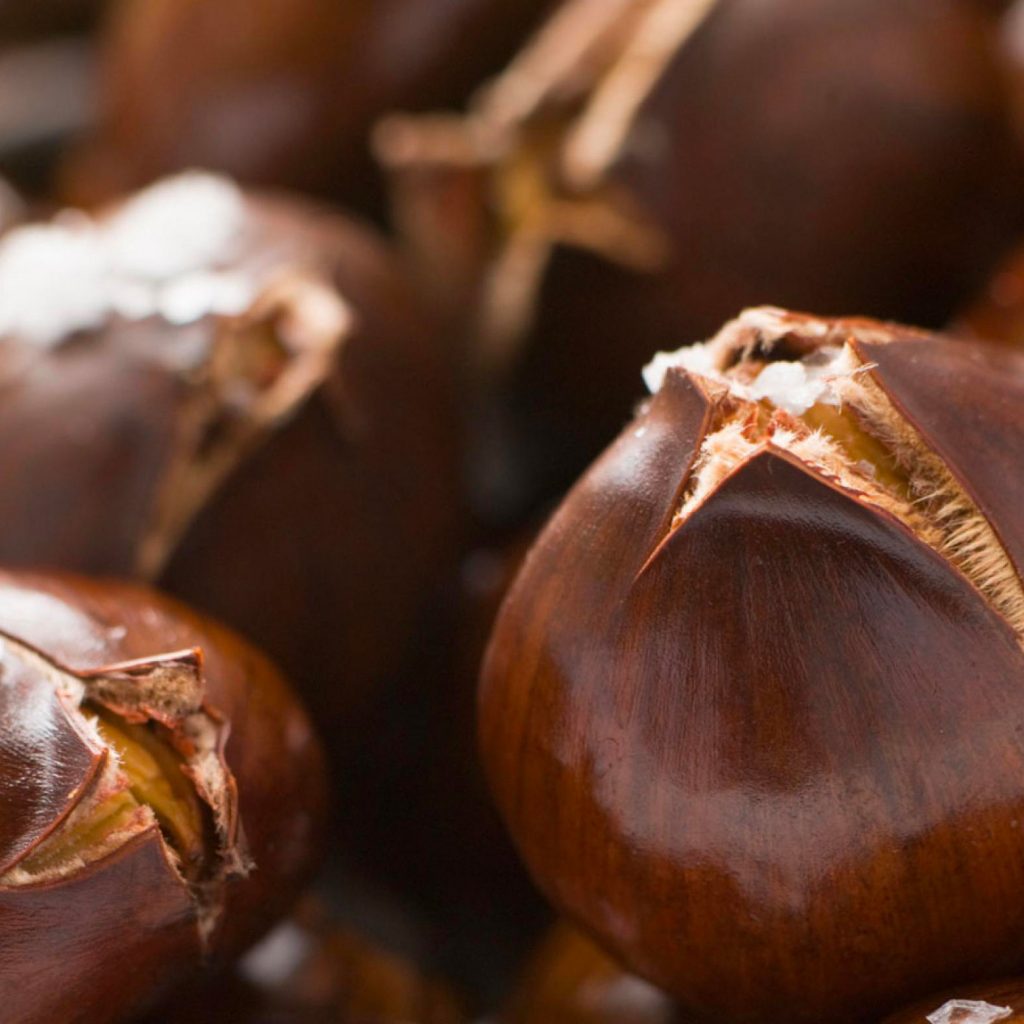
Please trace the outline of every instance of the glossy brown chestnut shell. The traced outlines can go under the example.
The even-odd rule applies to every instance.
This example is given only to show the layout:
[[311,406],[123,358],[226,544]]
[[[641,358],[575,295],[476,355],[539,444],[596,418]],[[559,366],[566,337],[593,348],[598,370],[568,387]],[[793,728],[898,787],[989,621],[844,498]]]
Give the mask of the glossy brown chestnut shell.
[[[647,376],[659,390],[565,500],[526,561],[495,626],[481,679],[480,734],[486,768],[502,814],[529,868],[550,899],[641,975],[669,991],[697,1022],[860,1022],[958,982],[1010,974],[1024,963],[1024,908],[1016,897],[1024,877],[1024,654],[1021,649],[1024,551],[1024,357],[867,320],[823,320],[764,308],[747,312],[709,344],[656,362]],[[769,406],[768,381],[793,377]],[[797,417],[804,386],[820,396]]]
[[149,0],[144,4],[123,4],[116,8],[108,26],[102,70],[98,128],[68,171],[66,190],[71,201],[92,203],[148,183],[162,174],[198,166],[224,171],[252,183],[296,188],[363,205],[378,191],[367,139],[375,119],[394,109],[421,109],[460,103],[482,79],[498,70],[553,0],[274,0]]
[[464,118],[392,119],[380,128],[379,151],[394,173],[397,218],[419,252],[433,294],[449,297],[455,317],[465,319],[472,371],[504,386],[527,469],[553,484],[567,484],[628,417],[637,367],[671,338],[705,337],[739,308],[761,302],[887,317],[938,327],[980,283],[1013,240],[1023,212],[1020,169],[995,50],[992,19],[960,0],[827,0],[813,4],[797,0],[575,0],[565,4]]
[[546,1024],[686,1024],[667,994],[628,972],[579,931],[563,923],[553,928],[537,951],[509,1006],[501,1015],[502,1024],[531,1024],[542,1021]]
[[[263,655],[222,627],[145,588],[127,583],[99,583],[67,575],[0,573],[0,937],[0,980],[6,1021],[34,1024],[65,1020],[94,1024],[123,1019],[125,1012],[204,963],[235,955],[257,937],[286,909],[314,865],[324,809],[323,768],[309,723],[281,677]],[[104,834],[103,845],[79,823],[123,784],[130,763],[86,719],[86,706],[161,735],[188,766],[187,780],[209,808],[204,858],[194,873],[151,815],[137,812],[124,829]],[[74,829],[78,839],[70,848],[58,841]]]
[[[430,317],[419,306],[389,251],[370,233],[333,211],[280,197],[245,195],[224,179],[189,174],[168,180],[95,221],[76,216],[7,235],[0,249],[0,280],[21,281],[0,300],[0,477],[0,563],[136,577],[154,583],[212,613],[259,643],[300,686],[325,736],[340,738],[376,682],[391,669],[449,540],[457,457],[446,372]],[[54,263],[68,270],[57,282]]]

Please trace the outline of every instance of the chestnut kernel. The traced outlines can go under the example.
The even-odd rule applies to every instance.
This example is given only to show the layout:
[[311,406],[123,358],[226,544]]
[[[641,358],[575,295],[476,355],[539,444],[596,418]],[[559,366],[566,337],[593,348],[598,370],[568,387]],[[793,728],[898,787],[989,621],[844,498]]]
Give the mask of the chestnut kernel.
[[0,942],[0,977],[5,1019],[30,1024],[73,1019],[81,1024],[107,1024],[153,1000],[171,984],[242,951],[287,909],[316,862],[325,800],[320,752],[305,715],[267,659],[228,631],[152,591],[127,583],[97,583],[71,576],[1,572],[0,577]]
[[1016,896],[1024,879],[1024,688],[1024,517],[1024,355],[867,320],[827,320],[768,308],[749,310],[706,344],[659,357],[645,371],[654,396],[569,495],[529,555],[495,625],[481,678],[480,732],[484,761],[499,808],[534,878],[557,907],[591,932],[636,973],[670,992],[697,1022],[860,1022],[952,984],[1010,973],[1021,965],[1024,913]]

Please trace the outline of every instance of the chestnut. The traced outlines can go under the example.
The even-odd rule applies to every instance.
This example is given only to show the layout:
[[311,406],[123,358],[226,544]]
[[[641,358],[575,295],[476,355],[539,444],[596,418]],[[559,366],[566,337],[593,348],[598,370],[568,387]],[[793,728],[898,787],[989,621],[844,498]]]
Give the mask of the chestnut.
[[373,234],[338,213],[293,199],[243,192],[228,179],[193,172],[156,184],[95,219],[69,210],[50,223],[15,229],[0,239],[0,478],[0,564],[46,566],[154,581],[258,641],[299,685],[324,735],[342,751],[373,689],[397,661],[434,573],[445,558],[453,521],[457,444],[445,364],[433,327],[386,247]]
[[696,1023],[851,1022],[869,1019],[949,985],[1009,974],[1024,965],[1024,911],[1016,897],[1024,878],[1024,589],[1019,572],[1024,564],[1024,354],[864,319],[830,320],[762,307],[747,311],[708,343],[658,357],[644,373],[655,394],[567,497],[524,562],[496,622],[482,672],[479,725],[484,764],[501,812],[532,874],[551,901],[638,974],[670,992]]
[[457,995],[445,983],[425,974],[414,962],[383,947],[359,933],[330,919],[320,908],[307,899],[294,917],[284,922],[247,954],[232,973],[191,990],[175,992],[144,1024],[214,1024],[226,1020],[234,1024],[461,1024],[466,1020]]
[[766,0],[573,0],[563,4],[504,74],[482,93],[467,117],[392,118],[380,126],[376,147],[392,174],[396,214],[432,293],[444,297],[467,335],[469,373],[505,398],[513,437],[510,463],[544,494],[553,494],[574,477],[627,417],[637,366],[672,337],[704,337],[739,308],[761,302],[895,318],[937,327],[977,288],[1018,232],[1024,210],[1021,169],[995,49],[993,19],[963,0]]
[[928,998],[911,1008],[886,1018],[883,1024],[995,1024],[1000,1021],[1009,1024],[1021,1024],[1024,1020],[1024,982],[1018,979],[952,990],[941,996]]
[[509,1005],[500,1018],[502,1024],[531,1024],[542,1021],[546,1024],[685,1024],[675,1006],[666,994],[628,972],[583,934],[569,925],[562,923],[552,929],[537,951]]
[[111,13],[102,47],[98,125],[65,171],[65,195],[73,202],[96,202],[148,183],[160,175],[198,165],[227,172],[251,183],[296,188],[365,206],[372,205],[379,188],[367,140],[374,120],[394,108],[423,109],[460,103],[481,80],[498,70],[553,0],[276,0],[148,0],[143,4],[120,4]]
[[229,631],[144,587],[128,583],[88,581],[71,575],[0,573],[0,980],[4,1019],[19,1024],[48,1024],[60,1020],[97,1024],[113,1021],[205,963],[231,957],[246,947],[285,911],[314,864],[324,803],[323,767],[308,720],[267,658]]

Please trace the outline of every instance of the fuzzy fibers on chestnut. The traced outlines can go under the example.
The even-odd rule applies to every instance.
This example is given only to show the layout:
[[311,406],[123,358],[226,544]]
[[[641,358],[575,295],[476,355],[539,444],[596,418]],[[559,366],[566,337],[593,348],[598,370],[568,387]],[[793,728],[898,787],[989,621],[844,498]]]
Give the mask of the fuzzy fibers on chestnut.
[[565,500],[529,556],[499,615],[482,673],[479,734],[493,793],[526,863],[547,895],[639,974],[666,988],[698,1022],[858,1022],[955,983],[1010,973],[1024,961],[1024,909],[1016,897],[1024,878],[1024,652],[1024,478],[1024,356],[873,321],[820,319],[767,308],[748,311],[708,343],[656,358],[645,374],[655,394]]

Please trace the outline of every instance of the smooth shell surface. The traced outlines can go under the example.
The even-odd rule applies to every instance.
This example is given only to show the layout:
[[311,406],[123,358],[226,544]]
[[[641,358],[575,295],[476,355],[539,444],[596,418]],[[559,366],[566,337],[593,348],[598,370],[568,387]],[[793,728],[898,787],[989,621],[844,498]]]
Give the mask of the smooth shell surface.
[[[674,993],[694,1020],[750,1022],[793,1021],[859,1021],[962,978],[1005,974],[1024,960],[1024,912],[1015,897],[1024,873],[1023,655],[1014,632],[967,578],[893,516],[771,444],[737,466],[684,520],[673,527],[696,455],[721,400],[684,371],[677,370],[564,502],[531,554],[499,617],[481,680],[481,742],[497,802],[532,873],[554,902],[594,933],[638,973]],[[875,379],[963,480],[1011,552],[1019,537],[1020,515],[997,493],[1014,453],[1024,453],[1024,417],[1015,398],[1023,368],[956,349],[953,343],[874,326],[891,343],[869,351]],[[971,414],[975,402],[998,411],[989,422]]]

